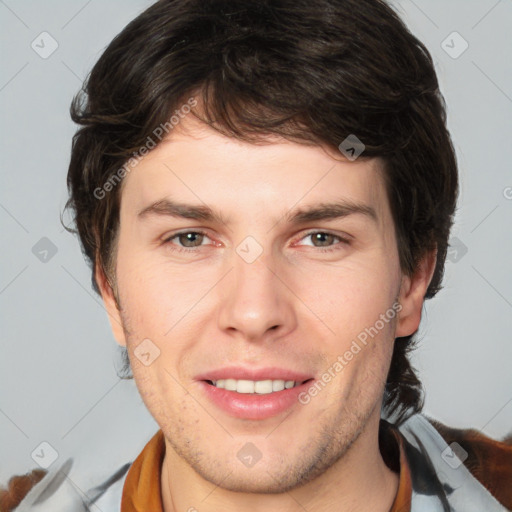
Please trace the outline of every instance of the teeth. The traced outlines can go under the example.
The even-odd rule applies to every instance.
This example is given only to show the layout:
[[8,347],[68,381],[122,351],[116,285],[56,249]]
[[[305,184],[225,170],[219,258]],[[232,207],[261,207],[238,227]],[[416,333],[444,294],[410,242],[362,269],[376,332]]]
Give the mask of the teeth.
[[[281,391],[285,389],[285,381],[281,380],[274,380],[276,381],[272,381],[272,392]],[[292,381],[291,381],[292,383],[294,382]]]
[[237,387],[237,381],[234,379],[226,379],[224,382],[224,389],[232,391],[236,391]]
[[257,381],[245,380],[223,379],[212,382],[215,387],[245,394],[267,394],[292,388],[300,384],[300,382],[280,380],[267,380]]
[[236,391],[239,393],[254,393],[255,391],[255,383],[254,381],[244,380],[238,380],[237,385]]

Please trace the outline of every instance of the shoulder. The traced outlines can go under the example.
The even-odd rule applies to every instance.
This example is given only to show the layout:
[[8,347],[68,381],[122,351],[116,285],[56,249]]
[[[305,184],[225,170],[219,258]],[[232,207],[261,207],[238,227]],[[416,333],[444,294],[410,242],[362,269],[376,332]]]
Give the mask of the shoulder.
[[0,488],[0,512],[15,512],[62,512],[71,510],[85,512],[92,510],[100,509],[106,512],[119,510],[124,480],[131,463],[126,463],[116,471],[91,488],[84,487],[82,481],[78,486],[74,476],[70,477],[70,471],[73,464],[73,459],[67,459],[64,463],[48,470],[36,469],[27,474],[14,476],[10,479],[6,488]]
[[432,512],[451,510],[458,512],[499,512],[512,511],[512,493],[509,485],[512,480],[512,449],[509,438],[501,440],[495,440],[472,428],[460,429],[450,427],[422,413],[416,413],[393,425],[400,435],[401,449],[405,455],[405,468],[410,476],[412,484],[411,510],[428,510]]
[[6,487],[0,487],[0,511],[5,512],[11,512],[17,507],[31,489],[44,478],[48,471],[41,469],[35,469],[32,471],[24,475],[16,475],[11,477]]
[[431,418],[426,417],[429,422],[439,433],[449,446],[456,442],[463,450],[464,464],[474,477],[501,503],[508,508],[512,509],[512,471],[512,433],[501,440],[492,439],[476,429],[459,429],[451,427]]

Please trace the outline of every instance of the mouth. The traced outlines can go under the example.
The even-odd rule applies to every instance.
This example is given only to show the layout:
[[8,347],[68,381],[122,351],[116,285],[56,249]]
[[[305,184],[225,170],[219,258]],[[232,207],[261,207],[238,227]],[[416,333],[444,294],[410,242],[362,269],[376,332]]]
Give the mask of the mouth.
[[232,417],[248,420],[262,420],[277,416],[299,406],[299,396],[301,392],[305,392],[314,380],[311,375],[283,369],[275,368],[262,369],[258,370],[245,368],[225,368],[195,377],[206,399],[216,408]]

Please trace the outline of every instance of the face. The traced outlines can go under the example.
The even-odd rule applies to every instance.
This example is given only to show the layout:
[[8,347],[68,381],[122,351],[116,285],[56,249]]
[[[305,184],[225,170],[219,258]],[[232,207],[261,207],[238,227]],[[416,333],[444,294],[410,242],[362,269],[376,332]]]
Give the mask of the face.
[[118,342],[127,347],[136,384],[146,405],[164,433],[169,454],[208,481],[225,489],[249,492],[283,492],[313,480],[341,459],[372,420],[378,419],[395,336],[410,334],[418,321],[418,300],[414,301],[413,281],[401,275],[394,228],[379,160],[358,159],[351,162],[333,151],[274,138],[264,145],[253,145],[225,137],[187,117],[165,140],[134,167],[123,181],[116,272],[120,312],[116,309],[110,292],[101,285]]

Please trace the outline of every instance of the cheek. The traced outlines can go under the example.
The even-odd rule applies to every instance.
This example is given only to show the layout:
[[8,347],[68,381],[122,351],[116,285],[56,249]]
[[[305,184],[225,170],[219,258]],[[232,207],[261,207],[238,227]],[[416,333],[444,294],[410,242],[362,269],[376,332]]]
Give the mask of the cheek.
[[[382,314],[386,314],[394,304],[398,294],[399,278],[397,272],[390,268],[379,268],[379,262],[363,264],[359,262],[347,263],[342,266],[336,267],[317,268],[312,274],[315,278],[307,281],[296,281],[296,287],[297,293],[316,315],[318,321],[321,320],[328,326],[333,338],[346,341],[354,338],[365,329],[374,326]],[[392,310],[387,316],[392,318],[396,316]]]
[[[150,389],[162,389],[172,384],[172,377],[180,379],[181,375],[176,374],[184,357],[195,343],[198,325],[201,325],[203,311],[199,302],[211,286],[212,279],[204,275],[191,276],[189,269],[183,269],[179,272],[161,263],[144,263],[135,259],[131,261],[126,257],[118,262],[118,274],[120,301],[122,308],[122,320],[127,336],[127,344],[134,376],[140,383],[140,391],[144,398],[148,394]],[[153,362],[146,366],[142,353],[148,353]]]
[[315,277],[315,286],[309,288],[310,294],[307,299],[322,322],[313,317],[308,326],[314,332],[326,332],[322,324],[326,324],[331,332],[322,337],[321,349],[325,356],[327,379],[332,378],[334,385],[327,384],[326,404],[344,403],[346,407],[356,410],[358,405],[375,403],[381,396],[386,378],[392,353],[397,315],[396,307],[394,308],[398,285],[398,274],[392,270],[378,267],[378,263],[362,265],[358,262],[327,273],[318,272]]
[[384,324],[380,330],[381,324],[374,324],[362,330],[358,335],[353,337],[349,345],[344,347],[342,355],[343,368],[338,385],[338,392],[343,396],[344,402],[348,407],[357,409],[357,405],[376,403],[381,397],[385,384],[393,348],[394,320]]
[[176,275],[172,275],[161,265],[152,264],[136,258],[130,259],[126,258],[118,262],[118,279],[121,304],[128,316],[130,328],[140,336],[163,338],[173,326],[187,302],[187,298],[179,279]]
[[168,427],[173,424],[172,418],[181,417],[186,407],[185,393],[182,386],[177,384],[173,368],[166,365],[161,364],[165,357],[161,356],[148,367],[145,366],[139,362],[132,364],[132,370],[136,386],[145,406],[161,427]]

